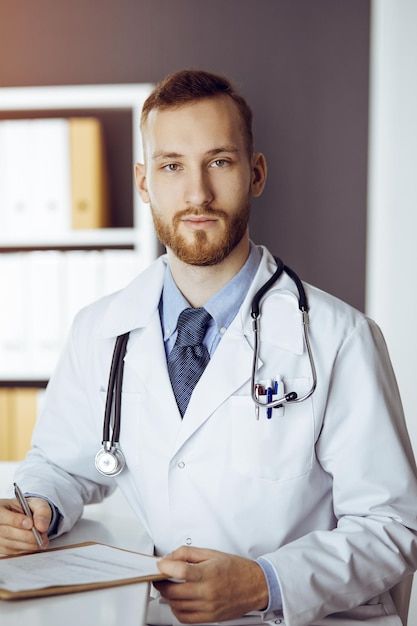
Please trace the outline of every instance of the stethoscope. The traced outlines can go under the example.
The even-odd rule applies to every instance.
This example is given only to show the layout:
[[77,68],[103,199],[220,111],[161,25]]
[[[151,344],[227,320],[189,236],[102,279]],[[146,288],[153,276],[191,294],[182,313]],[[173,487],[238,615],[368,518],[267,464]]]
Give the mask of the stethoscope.
[[[279,408],[291,403],[299,403],[308,399],[315,391],[317,384],[317,375],[309,338],[309,327],[308,302],[302,282],[296,273],[283,263],[281,259],[275,257],[277,268],[273,275],[258,291],[253,298],[251,308],[252,326],[254,334],[254,352],[251,379],[251,397],[256,406],[264,409]],[[303,332],[304,342],[308,356],[312,382],[310,389],[300,397],[295,391],[291,391],[269,402],[260,400],[256,391],[256,383],[255,379],[258,366],[260,350],[260,331],[261,301],[267,292],[285,271],[297,286],[299,309],[302,315]],[[117,337],[112,359],[105,408],[102,447],[98,452],[95,458],[95,467],[102,475],[110,477],[120,474],[124,468],[126,463],[119,441],[121,418],[121,395],[124,361],[129,332]]]

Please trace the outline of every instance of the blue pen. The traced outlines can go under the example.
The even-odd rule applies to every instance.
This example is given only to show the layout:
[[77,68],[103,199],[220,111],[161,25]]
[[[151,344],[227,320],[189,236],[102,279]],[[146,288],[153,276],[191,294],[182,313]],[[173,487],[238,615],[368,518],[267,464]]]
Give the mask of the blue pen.
[[[266,388],[267,398],[267,403],[272,402],[273,398],[273,393],[272,380],[269,380],[267,384],[267,390]],[[268,407],[267,410],[267,419],[271,419],[272,417],[272,407]]]

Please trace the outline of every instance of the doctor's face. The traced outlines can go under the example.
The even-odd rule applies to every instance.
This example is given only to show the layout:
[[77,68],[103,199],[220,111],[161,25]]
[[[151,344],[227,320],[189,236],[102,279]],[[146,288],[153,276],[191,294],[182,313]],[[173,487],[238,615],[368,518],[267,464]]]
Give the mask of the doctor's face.
[[264,186],[266,170],[263,155],[248,155],[246,140],[238,110],[234,102],[227,96],[202,99],[180,107],[151,110],[144,129],[144,141],[145,163],[136,165],[136,180],[141,199],[150,204],[155,228],[160,241],[185,263],[196,265],[214,265],[224,260],[248,234],[248,225],[251,196],[260,195]]

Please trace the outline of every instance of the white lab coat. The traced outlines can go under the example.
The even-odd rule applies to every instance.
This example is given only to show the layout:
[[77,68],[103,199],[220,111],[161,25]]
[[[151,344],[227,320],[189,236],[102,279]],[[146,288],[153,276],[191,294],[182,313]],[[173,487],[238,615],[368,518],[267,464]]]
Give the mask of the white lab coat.
[[[383,339],[375,324],[342,302],[310,286],[306,286],[310,305],[310,335],[318,376],[317,390],[306,402],[285,407],[284,414],[256,420],[249,387],[254,345],[250,309],[252,296],[274,271],[273,257],[261,247],[262,259],[256,278],[236,318],[226,332],[195,389],[183,420],[179,415],[169,381],[158,309],[166,259],[159,259],[126,288],[84,309],[76,318],[66,348],[51,381],[33,439],[34,448],[20,471],[19,480],[25,490],[46,494],[59,507],[64,516],[61,532],[71,527],[82,512],[83,503],[99,500],[118,483],[154,542],[157,555],[185,544],[218,549],[250,557],[266,556],[273,562],[281,583],[286,626],[356,624],[371,618],[371,625],[392,626],[400,624],[387,590],[417,567],[417,490],[414,463],[396,385]],[[261,363],[258,379],[282,377],[286,390],[302,394],[311,385],[311,373],[304,347],[296,287],[286,274],[281,277],[264,301],[261,322]],[[128,467],[115,480],[99,476],[93,462],[100,445],[107,383],[115,336],[131,331],[124,368],[121,443]],[[275,623],[276,615],[251,618]]]

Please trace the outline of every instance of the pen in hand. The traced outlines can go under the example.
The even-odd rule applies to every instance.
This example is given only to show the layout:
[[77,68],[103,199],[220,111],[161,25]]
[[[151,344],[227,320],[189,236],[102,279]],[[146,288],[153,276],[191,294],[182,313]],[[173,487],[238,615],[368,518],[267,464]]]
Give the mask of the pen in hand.
[[[14,483],[14,490],[15,496],[19,503],[25,515],[33,519],[32,512],[24,496],[17,483]],[[31,529],[35,537],[39,547],[42,548],[43,544],[41,535],[33,524],[32,529]]]

